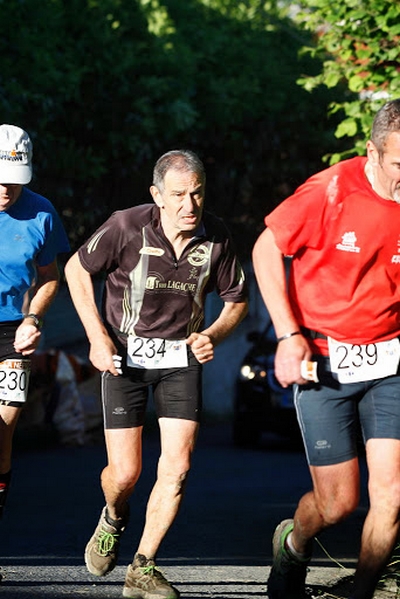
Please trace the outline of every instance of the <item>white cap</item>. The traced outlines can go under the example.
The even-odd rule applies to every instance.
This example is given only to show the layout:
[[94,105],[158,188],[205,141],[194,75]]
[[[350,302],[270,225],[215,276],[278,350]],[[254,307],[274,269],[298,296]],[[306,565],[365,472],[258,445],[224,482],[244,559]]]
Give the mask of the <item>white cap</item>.
[[16,126],[4,124],[0,126],[0,184],[28,184],[32,178],[32,143],[27,133],[22,129]]

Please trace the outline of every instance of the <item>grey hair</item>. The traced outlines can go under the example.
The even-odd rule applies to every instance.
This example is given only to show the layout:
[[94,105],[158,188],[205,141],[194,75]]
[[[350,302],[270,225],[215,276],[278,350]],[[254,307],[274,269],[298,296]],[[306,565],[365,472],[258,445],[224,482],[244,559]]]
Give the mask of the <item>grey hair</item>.
[[375,116],[372,127],[371,139],[381,156],[384,152],[388,135],[393,132],[400,132],[400,99],[396,99],[388,102],[379,110]]
[[202,183],[205,184],[206,177],[204,165],[198,156],[193,152],[189,150],[172,150],[162,155],[157,161],[153,170],[153,184],[162,192],[164,188],[164,181],[166,173],[171,169],[183,172],[190,172],[194,173],[200,177]]

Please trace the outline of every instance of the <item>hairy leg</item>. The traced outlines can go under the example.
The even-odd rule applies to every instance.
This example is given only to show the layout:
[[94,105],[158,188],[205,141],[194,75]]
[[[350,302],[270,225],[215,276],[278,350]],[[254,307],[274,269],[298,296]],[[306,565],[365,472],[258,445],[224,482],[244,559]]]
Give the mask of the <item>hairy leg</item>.
[[359,500],[359,471],[358,460],[355,458],[338,464],[325,466],[311,466],[310,471],[313,483],[313,490],[302,497],[295,512],[294,521],[294,527],[291,540],[295,550],[303,554],[309,554],[312,539],[322,530],[344,519],[357,507]]
[[159,422],[161,437],[161,453],[158,465],[157,479],[150,496],[147,507],[145,525],[137,552],[149,558],[154,558],[161,543],[179,511],[184,492],[185,481],[191,464],[191,459],[197,436],[199,425],[195,422],[182,419],[160,418]]
[[372,439],[367,442],[367,460],[369,475],[369,492],[370,506],[363,529],[359,559],[356,571],[353,598],[358,599],[372,599],[376,585],[390,557],[396,542],[399,529],[400,489],[400,441],[393,439]]
[[126,503],[133,491],[141,472],[142,464],[142,427],[134,427],[136,428],[114,429],[105,431],[105,437],[107,450],[108,462],[101,475],[101,482],[108,509],[109,516],[115,520],[123,517],[126,513]]
[[8,406],[0,405],[0,473],[6,473],[10,471],[11,467],[12,443],[15,429],[21,410],[22,409]]

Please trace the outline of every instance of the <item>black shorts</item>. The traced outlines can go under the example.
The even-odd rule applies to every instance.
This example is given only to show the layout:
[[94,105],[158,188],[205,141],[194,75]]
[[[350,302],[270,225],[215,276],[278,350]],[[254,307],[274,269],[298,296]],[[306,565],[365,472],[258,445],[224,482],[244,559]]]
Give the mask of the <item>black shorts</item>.
[[[22,408],[25,402],[23,398],[27,391],[27,387],[29,383],[29,376],[31,363],[29,357],[23,356],[15,351],[14,347],[15,333],[21,321],[9,321],[0,323],[0,363],[4,363],[6,360],[18,362],[21,367],[15,373],[8,373],[0,368],[0,405]],[[19,390],[20,401],[14,401],[6,399],[8,393],[12,393]]]
[[150,391],[152,391],[157,417],[185,419],[200,422],[202,403],[202,367],[188,347],[188,366],[180,368],[156,369],[142,369],[123,367],[123,375],[115,376],[107,372],[102,372],[102,398],[105,429],[114,429],[138,427],[143,425]]

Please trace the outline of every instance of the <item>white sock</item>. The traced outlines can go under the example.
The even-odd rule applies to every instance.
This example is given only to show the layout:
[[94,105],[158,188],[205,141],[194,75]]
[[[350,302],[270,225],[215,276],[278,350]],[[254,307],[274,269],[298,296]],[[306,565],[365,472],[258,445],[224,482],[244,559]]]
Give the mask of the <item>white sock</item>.
[[292,532],[290,532],[286,538],[286,543],[289,550],[293,555],[294,557],[300,561],[307,561],[310,557],[306,554],[301,553],[296,550],[293,545],[292,538]]

